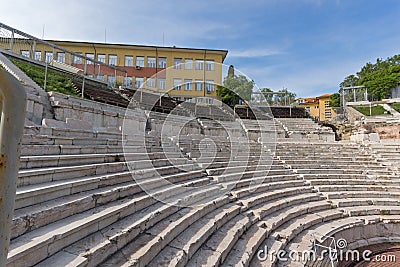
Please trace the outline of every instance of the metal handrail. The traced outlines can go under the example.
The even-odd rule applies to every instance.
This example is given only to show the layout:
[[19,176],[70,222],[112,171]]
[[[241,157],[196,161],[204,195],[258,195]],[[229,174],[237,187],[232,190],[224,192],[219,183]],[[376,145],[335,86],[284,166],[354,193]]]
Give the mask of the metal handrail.
[[[28,39],[31,39],[35,41],[50,47],[56,50],[58,50],[75,56],[81,58],[86,62],[86,61],[90,61],[96,64],[108,67],[121,72],[127,73],[127,70],[124,69],[116,66],[110,65],[98,60],[93,59],[75,52],[62,47],[56,45],[50,42],[38,38],[26,33],[7,25],[0,22],[0,29],[3,28],[14,33],[15,33]],[[9,38],[11,39],[15,39],[17,40],[19,38]]]
[[13,77],[10,73],[0,69],[0,87],[1,109],[0,134],[0,266],[5,266],[9,247],[10,239],[11,224],[13,216],[15,198],[16,194],[17,176],[18,175],[20,151],[26,111],[26,94],[25,90],[19,81]]

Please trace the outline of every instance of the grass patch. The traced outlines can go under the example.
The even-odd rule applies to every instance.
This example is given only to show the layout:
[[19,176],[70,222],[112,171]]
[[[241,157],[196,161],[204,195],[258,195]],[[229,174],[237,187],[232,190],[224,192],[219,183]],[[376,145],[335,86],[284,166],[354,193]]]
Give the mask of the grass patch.
[[400,103],[394,103],[390,105],[393,109],[399,112],[400,112]]
[[[72,82],[70,77],[68,75],[49,69],[48,68],[46,86],[46,91],[53,91],[69,95],[77,96],[78,95]],[[44,88],[45,68],[40,66],[37,66],[26,62],[18,61],[20,60],[11,59],[12,62],[26,74],[42,88]]]
[[[379,106],[372,106],[371,109],[371,115],[374,116],[380,115],[389,114],[383,107],[378,105]],[[360,112],[361,113],[366,116],[370,116],[370,107],[368,106],[354,106],[353,108]]]

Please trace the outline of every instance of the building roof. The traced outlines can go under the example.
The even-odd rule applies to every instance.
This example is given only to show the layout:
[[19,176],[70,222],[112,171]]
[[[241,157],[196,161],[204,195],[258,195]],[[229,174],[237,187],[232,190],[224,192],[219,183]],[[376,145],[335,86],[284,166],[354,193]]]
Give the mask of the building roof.
[[322,95],[317,97],[318,99],[323,98],[327,98],[331,96],[333,94],[326,93],[328,94],[324,94]]
[[223,56],[222,61],[223,62],[228,54],[228,50],[215,49],[199,48],[178,47],[174,46],[170,47],[171,46],[163,46],[141,45],[130,44],[112,43],[104,43],[92,42],[80,41],[60,40],[46,40],[47,42],[54,43],[65,43],[71,45],[82,45],[91,46],[95,45],[100,47],[103,46],[118,48],[119,47],[126,47],[137,48],[145,50],[171,51],[178,50],[183,50],[191,52],[200,52],[216,54],[220,54]]
[[304,102],[300,104],[314,103],[318,103],[318,99],[315,97],[311,98],[298,98],[298,100],[304,100]]

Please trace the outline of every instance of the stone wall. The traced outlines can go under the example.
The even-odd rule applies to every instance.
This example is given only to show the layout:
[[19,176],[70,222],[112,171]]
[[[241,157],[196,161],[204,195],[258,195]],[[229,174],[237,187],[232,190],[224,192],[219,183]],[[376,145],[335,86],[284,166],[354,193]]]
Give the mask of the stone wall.
[[[138,109],[127,109],[92,101],[55,92],[49,92],[50,99],[54,114],[55,120],[65,122],[74,128],[80,127],[87,128],[88,125],[94,129],[103,128],[107,128],[115,130],[122,130],[124,123],[124,119],[131,120],[131,124],[129,127],[133,126],[132,122],[135,122],[134,129],[140,131],[144,132],[147,118],[144,112]],[[80,121],[82,125],[78,125]]]

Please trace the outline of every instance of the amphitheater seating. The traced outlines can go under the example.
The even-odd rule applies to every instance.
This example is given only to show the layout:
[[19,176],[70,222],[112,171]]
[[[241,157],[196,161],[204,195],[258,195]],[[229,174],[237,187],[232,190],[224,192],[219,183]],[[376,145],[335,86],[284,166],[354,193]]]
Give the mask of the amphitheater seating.
[[[270,262],[257,260],[257,252],[266,246],[271,250],[311,249],[316,234],[322,237],[316,241],[323,243],[326,236],[341,236],[349,228],[376,225],[375,233],[382,227],[377,224],[386,222],[394,224],[400,219],[400,180],[397,167],[389,164],[398,148],[394,144],[389,150],[395,152],[384,158],[386,149],[379,146],[370,147],[352,143],[312,139],[304,135],[284,136],[288,132],[322,132],[326,131],[308,119],[297,119],[297,125],[290,119],[272,119],[267,116],[258,121],[248,119],[234,120],[228,114],[226,120],[217,120],[205,117],[188,121],[188,117],[154,111],[150,112],[151,132],[122,132],[115,128],[93,129],[59,128],[55,126],[26,126],[24,134],[10,249],[7,266],[160,266],[169,265],[192,266],[277,266],[286,264],[275,259]],[[213,107],[202,106],[198,112],[215,116],[226,115]],[[364,238],[375,238],[361,235],[350,240],[355,244]],[[190,113],[190,108],[183,106],[182,111]],[[80,102],[80,108],[88,109]],[[162,127],[168,128],[162,135]]]
[[[94,133],[90,131],[78,131],[62,129],[52,131],[61,135],[50,136],[41,134],[49,129],[26,128],[21,159],[21,169],[19,173],[15,215],[12,230],[12,238],[8,262],[8,266],[28,266],[46,260],[43,264],[54,265],[73,258],[76,263],[83,259],[78,253],[78,250],[89,258],[100,262],[102,258],[94,256],[102,250],[108,248],[110,240],[104,237],[100,241],[101,231],[105,231],[123,242],[129,242],[133,237],[131,231],[138,227],[144,229],[160,220],[177,209],[156,201],[144,193],[140,186],[147,185],[162,199],[180,194],[182,198],[189,193],[176,187],[179,185],[192,186],[204,186],[201,191],[192,192],[190,201],[200,201],[205,198],[212,199],[213,191],[219,191],[219,187],[211,184],[201,169],[182,156],[173,146],[160,148],[150,136],[146,138],[147,147],[144,146],[143,137],[132,135],[125,143],[124,151],[122,147],[121,133]],[[82,246],[93,246],[93,238],[99,241],[97,250],[85,251]],[[159,181],[161,177],[174,184],[164,184]],[[111,250],[103,254],[103,259],[115,251]],[[131,219],[142,215],[146,214],[140,221]],[[130,173],[134,173],[135,181]],[[123,234],[122,229],[127,229]],[[128,165],[133,169],[129,170]]]
[[[239,135],[229,138],[217,131],[172,137],[162,141],[162,148],[154,136],[142,136],[138,133],[123,137],[127,146],[123,149],[120,133],[107,131],[94,133],[89,130],[63,130],[27,127],[24,138],[16,204],[8,266],[59,266],[69,264],[73,266],[122,266],[127,264],[141,266],[157,266],[170,264],[191,266],[208,265],[232,266],[237,264],[256,266],[263,264],[256,257],[257,251],[266,245],[270,248],[288,250],[295,247],[311,247],[313,233],[332,234],[323,229],[341,229],[340,225],[360,222],[365,218],[385,218],[393,220],[400,215],[400,191],[398,174],[378,162],[370,149],[351,143],[326,142],[305,140],[279,139],[275,149],[247,136]],[[274,119],[261,125],[261,131],[267,131]],[[200,204],[192,207],[181,207],[182,202]],[[153,198],[145,193],[146,189],[151,190],[158,199]],[[178,204],[172,207],[163,201]],[[179,122],[179,115],[173,118]]]
[[291,107],[293,108],[287,107],[270,107],[270,109],[275,119],[276,118],[306,118],[306,112],[304,108],[296,107]]
[[123,95],[124,95],[129,99],[133,99],[137,106],[147,110],[164,113],[168,114],[172,112],[174,114],[187,116],[188,112],[183,109],[171,98],[167,96],[162,96],[149,92],[142,90],[119,89],[118,91]]
[[231,121],[235,119],[234,116],[233,111],[230,107],[224,106],[211,105],[203,103],[194,103],[186,101],[184,101],[179,103],[179,106],[183,108],[189,112],[194,116],[196,117],[216,120],[223,121]]
[[[85,82],[84,91],[84,96],[89,99],[103,103],[114,105],[121,107],[126,107],[129,105],[129,101],[112,90],[103,88],[104,87],[99,84],[93,84],[90,82]],[[76,87],[78,93],[82,95],[82,80],[72,79],[72,81]]]

